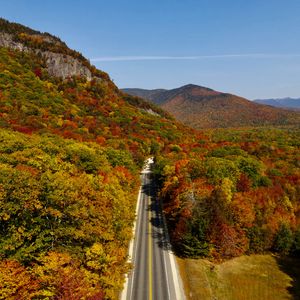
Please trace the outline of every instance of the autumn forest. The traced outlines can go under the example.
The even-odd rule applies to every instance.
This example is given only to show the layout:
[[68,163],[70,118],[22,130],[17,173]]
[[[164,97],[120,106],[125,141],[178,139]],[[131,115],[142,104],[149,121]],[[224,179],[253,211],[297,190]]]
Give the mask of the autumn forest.
[[[196,130],[183,125],[168,113],[141,98],[128,95],[118,89],[106,73],[98,70],[78,52],[69,49],[59,39],[1,19],[0,34],[11,35],[14,43],[23,43],[27,49],[21,51],[13,47],[0,47],[0,299],[116,299],[123,285],[124,275],[131,267],[127,262],[128,245],[131,240],[137,194],[140,184],[139,173],[147,157],[154,156],[155,162],[153,172],[158,185],[173,247],[179,257],[207,257],[214,260],[221,260],[245,254],[271,252],[280,255],[300,256],[300,125],[231,128]],[[76,59],[91,72],[92,80],[80,76],[57,77],[50,75],[43,51],[48,51]]]

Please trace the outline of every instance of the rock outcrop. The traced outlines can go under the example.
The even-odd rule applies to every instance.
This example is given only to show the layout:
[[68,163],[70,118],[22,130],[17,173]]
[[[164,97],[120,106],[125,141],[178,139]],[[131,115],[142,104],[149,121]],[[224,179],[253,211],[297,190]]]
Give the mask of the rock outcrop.
[[[92,79],[92,74],[88,67],[84,65],[77,59],[69,55],[47,51],[43,51],[39,49],[35,49],[29,48],[20,42],[14,40],[12,35],[4,32],[0,32],[0,47],[4,47],[11,48],[15,50],[24,51],[29,52],[30,51],[41,54],[44,58],[46,63],[48,72],[51,76],[60,77],[64,79],[68,77],[77,76],[83,76],[90,80]],[[47,36],[47,42],[54,42],[54,40],[50,40]]]
[[14,41],[13,36],[10,34],[4,32],[0,32],[0,47],[13,48],[11,49],[22,51],[29,51],[29,49],[21,43],[19,42]]
[[92,79],[92,75],[91,71],[78,60],[68,55],[46,51],[47,52],[41,52],[44,57],[46,61],[48,72],[51,76],[60,77],[65,78],[73,76],[83,76],[87,78],[87,80],[91,80]]

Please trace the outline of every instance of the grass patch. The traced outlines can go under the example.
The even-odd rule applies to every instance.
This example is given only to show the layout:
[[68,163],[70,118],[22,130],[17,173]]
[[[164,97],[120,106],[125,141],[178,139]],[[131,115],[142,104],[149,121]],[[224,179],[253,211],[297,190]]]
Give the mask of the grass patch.
[[203,259],[178,259],[178,262],[186,293],[187,299],[192,300],[197,299],[206,300],[270,300],[293,299],[300,299],[300,259],[285,258],[278,258],[272,255],[252,255],[235,258],[219,264]]

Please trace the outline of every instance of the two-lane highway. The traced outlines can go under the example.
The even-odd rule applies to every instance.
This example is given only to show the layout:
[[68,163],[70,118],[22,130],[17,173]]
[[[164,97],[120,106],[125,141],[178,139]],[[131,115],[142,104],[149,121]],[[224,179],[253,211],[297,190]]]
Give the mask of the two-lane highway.
[[160,202],[156,197],[155,183],[152,178],[152,174],[150,169],[152,161],[149,160],[147,165],[141,174],[141,178],[142,184],[138,201],[138,213],[135,231],[135,237],[131,248],[132,254],[131,260],[133,265],[133,269],[129,275],[125,288],[122,295],[122,299],[131,300],[169,300],[184,299],[184,294],[182,290],[174,258],[171,253],[163,218]]

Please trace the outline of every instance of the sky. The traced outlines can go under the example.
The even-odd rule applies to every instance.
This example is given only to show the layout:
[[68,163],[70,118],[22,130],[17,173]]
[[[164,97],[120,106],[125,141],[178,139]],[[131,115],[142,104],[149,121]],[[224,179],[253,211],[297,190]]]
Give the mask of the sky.
[[37,30],[54,34],[67,43],[69,47],[82,53],[98,68],[107,72],[115,83],[121,88],[130,87],[151,89],[158,88],[172,89],[190,83],[212,88],[219,91],[233,93],[250,99],[265,98],[300,97],[300,0],[142,0],[8,0],[0,0],[0,16],[10,21],[17,22]]

